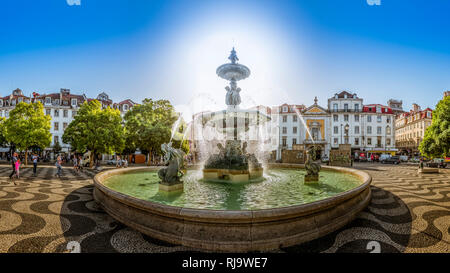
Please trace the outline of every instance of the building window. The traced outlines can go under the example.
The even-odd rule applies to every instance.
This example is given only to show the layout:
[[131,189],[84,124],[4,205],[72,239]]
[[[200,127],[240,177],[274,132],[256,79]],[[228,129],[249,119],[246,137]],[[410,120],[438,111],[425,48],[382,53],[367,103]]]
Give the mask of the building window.
[[292,139],[292,144],[295,145],[297,144],[297,139],[295,138]]
[[5,117],[9,117],[9,111],[7,110],[5,110]]
[[282,127],[282,132],[283,134],[287,134],[287,127]]
[[334,122],[338,122],[338,115],[334,114],[333,116],[333,120]]
[[355,126],[354,131],[355,134],[359,134],[360,132],[359,133],[360,129],[359,131],[359,126]]
[[14,105],[12,106],[16,105],[16,100],[12,100],[11,103],[11,105]]
[[282,146],[285,147],[287,146],[287,141],[286,137],[283,137],[282,140]]
[[338,138],[334,138],[334,144],[338,144]]
[[59,110],[55,109],[54,111],[54,115],[55,117],[59,117]]
[[367,134],[372,134],[372,128],[373,127],[369,126],[367,128]]
[[59,136],[54,136],[54,143],[59,143]]
[[359,138],[355,138],[354,143],[355,145],[359,145]]
[[371,122],[372,120],[371,115],[368,115],[367,118],[367,122]]
[[51,109],[46,109],[46,115],[51,115]]
[[4,106],[3,105],[3,101],[1,99],[0,101],[0,107]]
[[333,105],[333,111],[336,112],[338,111],[338,105],[339,104],[335,103]]
[[344,121],[348,121],[349,119],[349,115],[344,115]]
[[284,123],[287,122],[287,116],[285,115],[283,115],[282,119]]
[[388,138],[386,140],[386,145],[390,145],[389,146],[391,145],[391,140],[392,139]]
[[60,123],[56,122],[54,124],[54,131],[58,131],[59,129],[59,124]]
[[354,118],[355,122],[359,122],[359,115],[354,115]]
[[21,103],[23,100],[23,98],[18,98],[18,103]]
[[382,116],[380,115],[377,116],[377,121],[378,123],[382,122]]
[[382,130],[381,126],[378,126],[377,129],[377,134],[380,135],[382,134]]
[[77,111],[72,111],[72,117],[75,117],[77,113]]
[[359,112],[359,104],[355,104],[354,107],[355,112]]
[[288,112],[288,107],[287,106],[283,106],[282,108],[282,112]]
[[386,134],[390,135],[391,134],[391,130],[390,126],[387,126],[386,129]]
[[293,127],[293,134],[297,134],[297,127]]
[[347,112],[348,110],[348,105],[346,102],[344,105],[344,111]]
[[63,110],[63,117],[66,117],[67,119],[68,115],[68,110]]
[[338,134],[338,126],[334,126],[334,134]]
[[63,130],[65,130],[66,129],[68,124],[65,122],[63,124]]
[[386,122],[389,123],[391,122],[390,117],[388,115],[386,118]]
[[368,137],[370,138],[367,138],[367,143],[368,145],[372,145],[372,138]]
[[293,118],[293,122],[297,122],[298,118],[297,115],[294,115]]

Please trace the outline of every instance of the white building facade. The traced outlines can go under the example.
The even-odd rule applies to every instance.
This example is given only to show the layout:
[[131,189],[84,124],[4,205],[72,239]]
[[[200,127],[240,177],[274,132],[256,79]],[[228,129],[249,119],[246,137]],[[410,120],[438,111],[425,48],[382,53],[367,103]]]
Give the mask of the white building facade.
[[346,91],[339,92],[341,93],[336,93],[333,97],[328,99],[328,107],[331,114],[331,148],[338,148],[340,144],[351,144],[352,151],[357,158],[361,153],[368,157],[373,153],[377,154],[386,153],[396,153],[395,144],[394,125],[393,121],[395,116],[391,108],[378,104],[363,105],[363,99],[358,97],[356,93],[350,93]]
[[[15,89],[10,96],[0,97],[0,117],[9,118],[9,113],[18,103],[23,102],[29,103],[32,102],[41,102],[44,107],[44,114],[51,116],[51,125],[50,132],[52,135],[52,139],[50,147],[47,147],[46,150],[52,150],[52,147],[57,143],[59,143],[63,152],[70,152],[70,145],[62,141],[62,137],[66,128],[73,120],[82,104],[86,101],[94,100],[87,98],[84,94],[80,95],[70,93],[70,89],[60,89],[60,92],[56,93],[44,94],[33,93],[30,97],[24,95],[21,89]],[[103,107],[111,107],[120,110],[123,117],[136,103],[128,99],[118,103],[113,103],[106,93],[102,93],[96,98],[101,102]]]

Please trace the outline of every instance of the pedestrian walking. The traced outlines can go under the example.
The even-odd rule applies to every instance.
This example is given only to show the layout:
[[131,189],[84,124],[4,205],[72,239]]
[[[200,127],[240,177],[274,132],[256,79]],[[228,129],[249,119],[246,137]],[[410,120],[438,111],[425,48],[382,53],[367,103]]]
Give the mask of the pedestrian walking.
[[62,165],[61,165],[62,163],[61,156],[58,156],[56,160],[55,166],[57,167],[57,173],[54,175],[59,177],[59,178],[61,177]]
[[79,172],[78,163],[77,157],[78,156],[74,155],[73,160],[73,166],[75,171]]
[[37,172],[37,168],[38,158],[39,158],[37,154],[35,152],[32,156],[33,168],[33,176],[36,176]]
[[20,177],[19,175],[20,173],[20,166],[21,164],[20,159],[16,159],[18,160],[15,162],[15,171],[17,179],[21,178]]
[[122,166],[122,162],[120,156],[117,156],[116,159],[116,168],[120,168]]
[[[15,165],[18,159],[18,155],[15,151],[11,159],[12,167],[12,171],[9,177],[10,179],[14,179],[13,178],[16,174],[16,165]],[[14,183],[15,185],[15,182]]]
[[82,156],[79,156],[78,159],[78,169],[80,172],[83,168],[83,160]]

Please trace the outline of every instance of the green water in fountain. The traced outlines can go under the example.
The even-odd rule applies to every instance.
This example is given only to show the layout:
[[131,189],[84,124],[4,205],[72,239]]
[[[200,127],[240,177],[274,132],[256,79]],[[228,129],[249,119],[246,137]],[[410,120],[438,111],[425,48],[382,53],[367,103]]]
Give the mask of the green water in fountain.
[[265,171],[264,178],[257,182],[239,184],[221,183],[202,180],[202,171],[189,170],[183,178],[185,190],[181,193],[168,195],[159,192],[158,187],[159,178],[156,171],[134,173],[112,176],[105,181],[104,185],[114,190],[140,199],[172,206],[200,209],[225,210],[246,210],[269,209],[304,204],[331,197],[360,185],[360,180],[353,175],[337,172],[321,170],[318,184],[304,184],[303,179],[306,172],[302,169],[271,169]]

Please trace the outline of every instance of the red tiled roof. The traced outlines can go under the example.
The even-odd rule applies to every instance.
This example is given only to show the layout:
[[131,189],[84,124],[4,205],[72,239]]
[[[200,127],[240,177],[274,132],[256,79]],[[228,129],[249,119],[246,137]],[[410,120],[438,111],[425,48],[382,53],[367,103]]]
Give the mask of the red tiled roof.
[[368,105],[364,105],[363,108],[363,112],[373,113],[377,113],[376,110],[377,107],[380,107],[381,109],[381,113],[388,114],[393,114],[393,113],[392,109],[386,106],[379,104],[370,104]]

